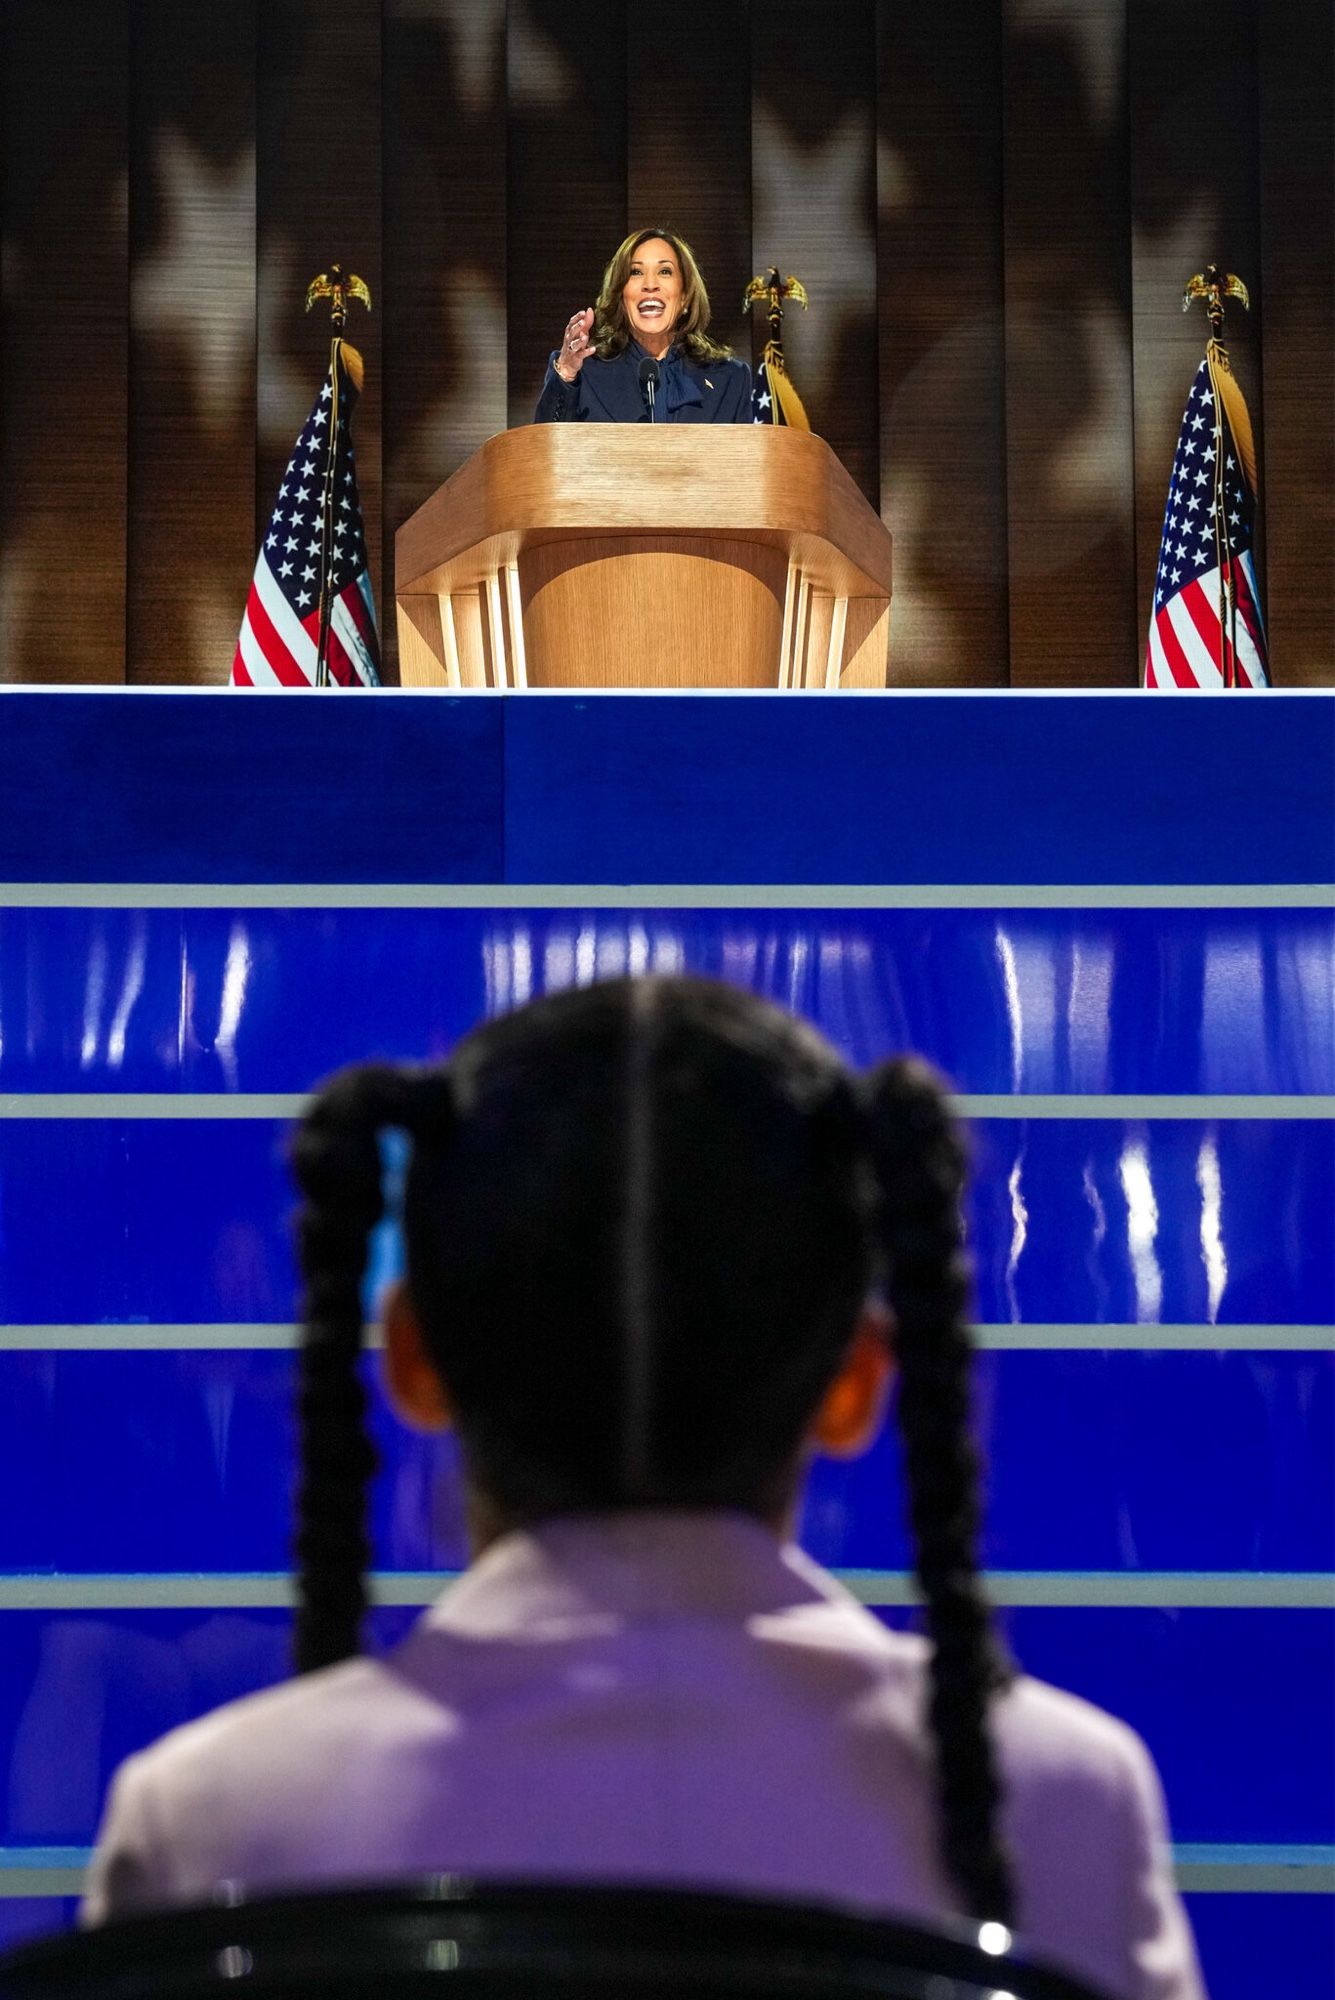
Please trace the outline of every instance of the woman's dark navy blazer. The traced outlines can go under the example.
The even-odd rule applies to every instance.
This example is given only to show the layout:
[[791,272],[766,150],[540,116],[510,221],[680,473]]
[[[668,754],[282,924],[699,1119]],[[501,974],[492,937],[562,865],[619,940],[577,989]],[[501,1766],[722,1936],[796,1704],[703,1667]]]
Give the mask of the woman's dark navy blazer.
[[[649,421],[647,401],[637,375],[644,353],[634,342],[609,361],[590,356],[573,383],[568,384],[556,373],[553,354],[535,414],[535,422],[576,421],[632,423]],[[662,364],[655,416],[657,423],[748,423],[752,421],[752,381],[750,369],[741,360],[729,359],[701,364],[687,357],[671,355]]]

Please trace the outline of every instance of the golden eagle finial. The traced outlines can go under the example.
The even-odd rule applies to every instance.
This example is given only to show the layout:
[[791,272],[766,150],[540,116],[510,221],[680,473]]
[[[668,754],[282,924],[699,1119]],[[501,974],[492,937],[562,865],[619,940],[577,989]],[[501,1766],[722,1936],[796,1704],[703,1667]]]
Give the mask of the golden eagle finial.
[[784,280],[776,266],[767,272],[753,277],[746,289],[743,301],[743,310],[748,310],[757,302],[768,301],[771,320],[782,315],[782,302],[790,300],[805,309],[809,306],[808,294],[802,282],[791,274]]
[[1250,306],[1248,290],[1242,280],[1233,274],[1221,274],[1217,265],[1211,263],[1206,266],[1203,272],[1193,275],[1188,282],[1183,295],[1182,308],[1185,314],[1194,299],[1202,299],[1205,303],[1212,331],[1217,338],[1221,333],[1224,317],[1224,302],[1225,297],[1237,299],[1247,311]]
[[364,280],[354,274],[345,276],[340,264],[332,263],[327,273],[322,273],[312,280],[307,290],[305,308],[308,313],[319,299],[328,298],[332,300],[331,320],[335,331],[341,331],[346,321],[348,300],[358,300],[369,312],[372,308],[371,294]]

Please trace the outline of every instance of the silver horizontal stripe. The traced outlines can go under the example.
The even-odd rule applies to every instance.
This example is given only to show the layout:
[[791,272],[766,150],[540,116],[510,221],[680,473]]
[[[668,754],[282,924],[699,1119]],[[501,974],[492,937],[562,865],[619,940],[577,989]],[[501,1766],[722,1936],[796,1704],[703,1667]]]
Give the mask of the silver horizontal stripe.
[[[1124,1572],[989,1571],[985,1579],[992,1602],[1004,1608],[1126,1608],[1335,1609],[1335,1574],[1318,1572]],[[864,1604],[880,1607],[908,1606],[918,1602],[917,1590],[906,1573],[847,1569],[833,1572],[847,1589]]]
[[1108,1324],[997,1324],[974,1328],[977,1346],[988,1351],[1121,1351],[1144,1352],[1196,1351],[1219,1352],[1286,1352],[1335,1350],[1335,1326],[1303,1325]]
[[83,1893],[85,1866],[64,1867],[60,1866],[24,1865],[18,1862],[0,1860],[0,1899],[33,1899],[78,1896]]
[[90,1324],[42,1324],[0,1325],[0,1351],[71,1352],[86,1351],[105,1352],[212,1350],[264,1350],[289,1349],[295,1345],[301,1329],[292,1323]]
[[957,1115],[967,1119],[1090,1120],[1319,1120],[1335,1118],[1335,1094],[1268,1093],[1264,1094],[1213,1093],[1207,1094],[962,1094],[950,1100]]
[[1335,1845],[1222,1844],[1179,1844],[1174,1847],[1175,1874],[1179,1888],[1186,1892],[1204,1893],[1335,1894]]
[[[1335,1609],[1335,1575],[1323,1572],[1114,1572],[1002,1571],[987,1574],[988,1593],[999,1606],[1018,1608],[1124,1608]],[[257,1609],[289,1607],[293,1600],[293,1578],[286,1572],[230,1573],[45,1573],[0,1575],[0,1610]],[[415,1607],[432,1603],[457,1572],[379,1572],[369,1579],[370,1598],[378,1605]],[[915,1605],[918,1595],[910,1577],[901,1571],[841,1570],[833,1572],[856,1599],[870,1606],[891,1608]]]
[[[1242,1845],[1179,1846],[1174,1849],[1175,1873],[1180,1890],[1197,1893],[1335,1894],[1335,1848]],[[0,1847],[0,1899],[59,1897],[80,1894],[92,1849]]]
[[643,910],[766,909],[783,910],[972,909],[1335,909],[1335,886],[1326,883],[1165,885],[1059,884],[590,884],[568,885],[508,883],[475,884],[51,883],[0,883],[0,908],[449,909]]
[[[1134,1094],[962,1093],[950,1100],[955,1113],[963,1119],[1064,1120],[1221,1120],[1315,1121],[1335,1119],[1335,1094],[1264,1093]],[[156,1092],[44,1092],[0,1094],[0,1120],[284,1120],[297,1119],[310,1101],[307,1093]]]
[[[1290,1352],[1335,1350],[1335,1327],[1321,1325],[1079,1324],[988,1324],[974,1327],[976,1346],[985,1351]],[[294,1323],[161,1323],[0,1324],[0,1352],[235,1350],[284,1350],[296,1345],[301,1329]],[[367,1345],[379,1345],[378,1328],[368,1325],[363,1336]]]
[[0,1095],[0,1120],[82,1120],[105,1119],[121,1121],[271,1120],[290,1121],[300,1116],[310,1100],[309,1093],[60,1092]]

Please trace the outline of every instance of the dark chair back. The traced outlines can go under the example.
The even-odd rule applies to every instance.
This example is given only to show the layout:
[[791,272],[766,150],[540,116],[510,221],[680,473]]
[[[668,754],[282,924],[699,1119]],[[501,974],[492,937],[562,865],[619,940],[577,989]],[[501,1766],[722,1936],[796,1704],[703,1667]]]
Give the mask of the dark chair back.
[[988,1951],[980,1941],[1000,1942],[994,1926],[932,1931],[826,1909],[710,1894],[587,1886],[474,1883],[446,1877],[422,1886],[266,1898],[140,1917],[27,1945],[0,1962],[0,2000],[279,2000],[646,2000],[949,2000],[1101,2000],[1089,1988],[1016,1952]]

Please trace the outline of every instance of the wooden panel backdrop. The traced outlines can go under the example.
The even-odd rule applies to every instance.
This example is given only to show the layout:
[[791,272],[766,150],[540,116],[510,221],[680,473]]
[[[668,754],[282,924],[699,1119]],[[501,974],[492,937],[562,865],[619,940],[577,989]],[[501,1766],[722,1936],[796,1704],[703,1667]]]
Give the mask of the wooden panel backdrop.
[[891,631],[897,671],[918,684],[1007,685],[1009,650],[1001,137],[1003,42],[999,9],[981,14],[974,0],[935,0],[930,7],[900,6],[879,9],[877,167],[881,506],[895,539],[895,592]]
[[[128,186],[128,428],[124,480],[127,531],[124,677],[134,684],[226,679],[249,572],[255,560],[256,352],[256,141],[257,9],[254,0],[239,0],[229,9],[186,9],[173,0],[137,0],[128,8],[130,35]],[[77,557],[66,579],[67,616],[79,618],[79,569]]]
[[56,682],[121,681],[125,671],[128,267],[126,234],[128,120],[130,115],[128,18],[125,7],[89,8],[78,0],[8,0],[0,15],[0,172],[0,677]]
[[1254,311],[1230,315],[1230,345],[1256,420],[1263,472],[1263,581],[1279,684],[1335,681],[1335,369],[1332,365],[1332,19],[1328,0],[1109,0],[685,0],[670,18],[604,0],[247,0],[222,9],[181,8],[174,0],[8,0],[0,14],[0,676],[15,681],[221,683],[225,680],[261,525],[325,363],[328,323],[301,310],[306,280],[336,257],[371,282],[376,310],[354,328],[369,374],[354,428],[378,604],[389,600],[393,528],[488,435],[529,418],[548,350],[626,228],[661,220],[696,241],[723,336],[752,354],[763,335],[739,310],[744,281],[772,260],[806,279],[812,310],[789,317],[789,357],[814,420],[897,535],[894,649],[899,676],[917,685],[1133,685],[1137,677],[1176,423],[1203,344],[1203,319],[1179,313],[1182,281],[1212,257],[1250,283]]

